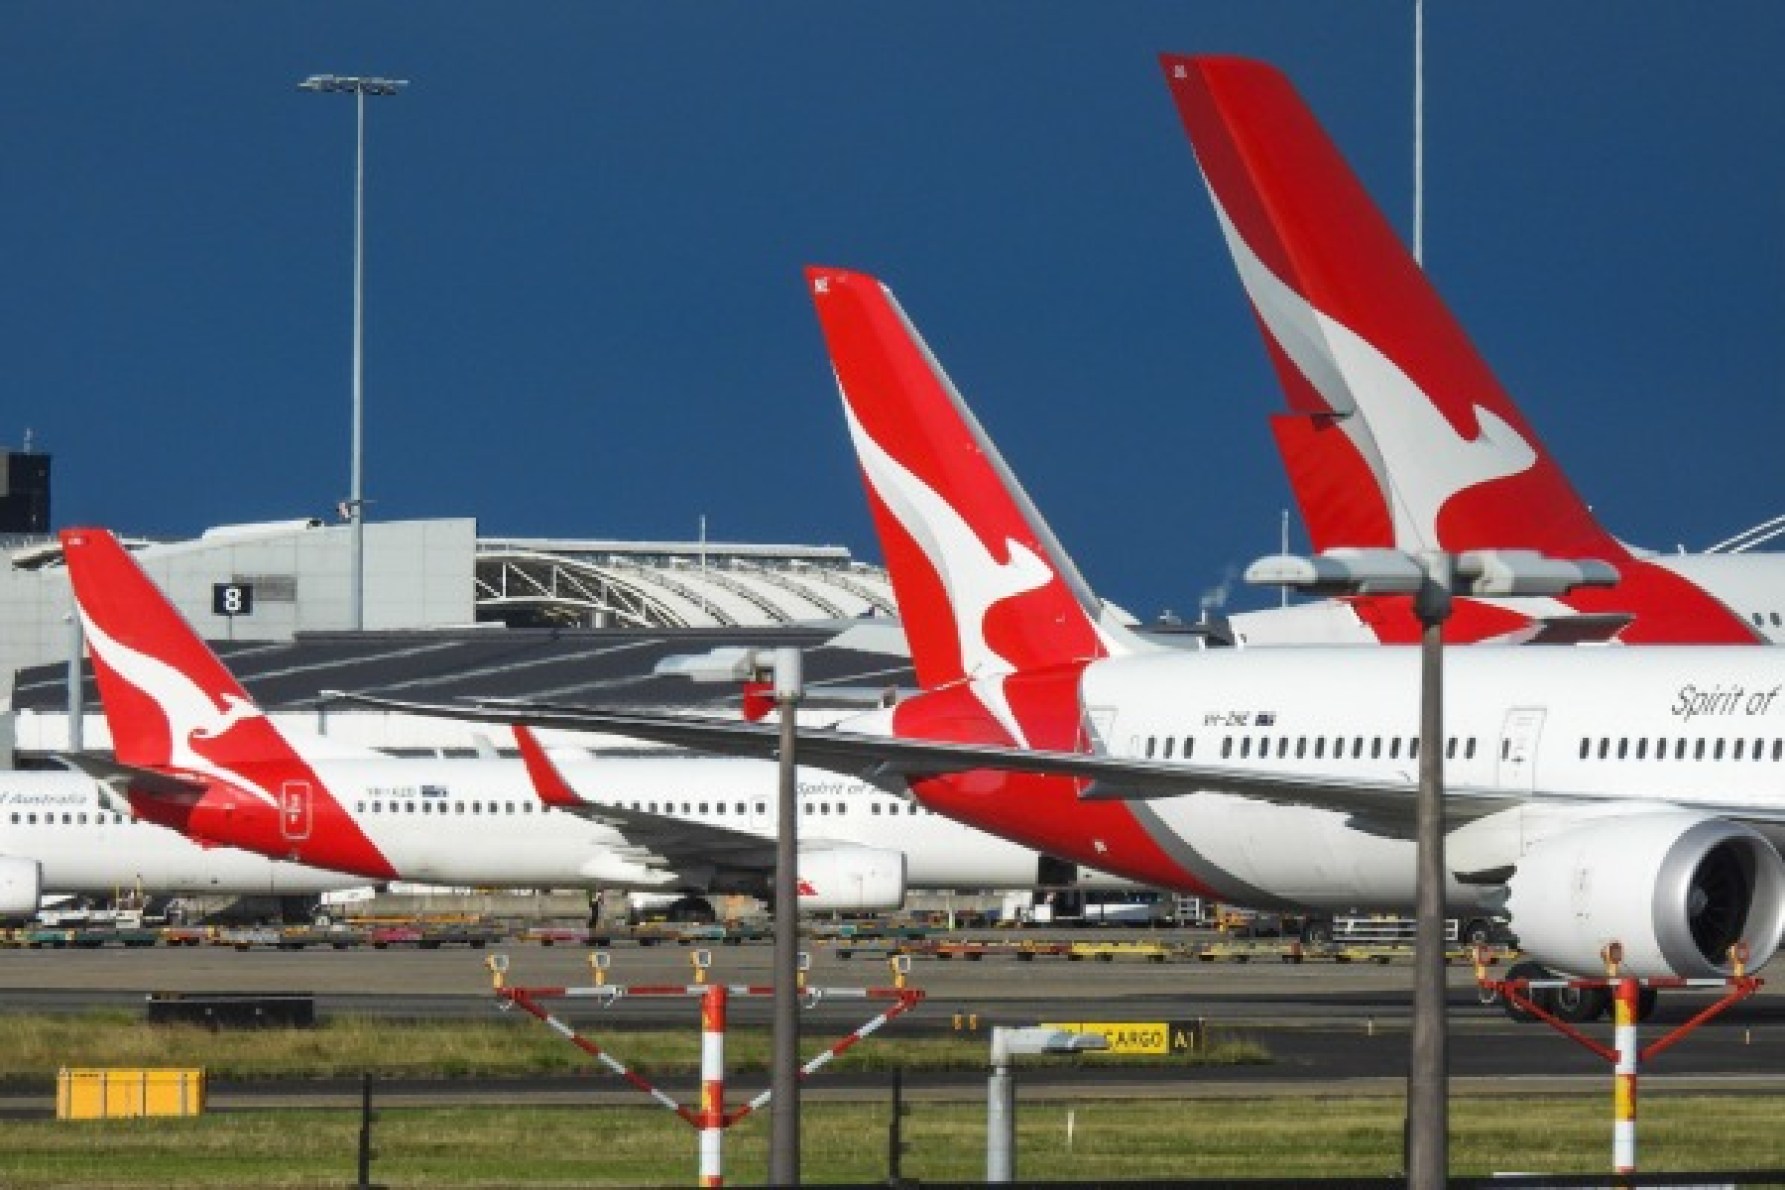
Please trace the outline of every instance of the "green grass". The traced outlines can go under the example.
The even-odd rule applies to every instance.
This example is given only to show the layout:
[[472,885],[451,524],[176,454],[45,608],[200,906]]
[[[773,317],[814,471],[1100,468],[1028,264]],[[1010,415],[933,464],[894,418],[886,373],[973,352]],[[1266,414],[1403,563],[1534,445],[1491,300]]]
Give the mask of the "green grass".
[[[343,1016],[313,1029],[228,1030],[213,1032],[191,1025],[147,1025],[124,1011],[61,1016],[0,1016],[0,1078],[52,1078],[61,1067],[136,1066],[204,1067],[212,1078],[240,1079],[354,1077],[367,1070],[386,1076],[435,1077],[510,1077],[574,1073],[590,1069],[593,1061],[534,1019],[517,1010],[503,1016],[470,1020],[406,1022]],[[888,1070],[984,1069],[989,1041],[986,1033],[901,1035],[896,1021],[872,1039],[851,1049],[833,1064],[835,1069]],[[580,1021],[592,1040],[635,1069],[657,1075],[697,1073],[699,1057],[698,1019],[692,1017],[686,1030],[620,1031],[610,1022]],[[727,1034],[727,1069],[734,1072],[767,1070],[769,1042],[766,1028],[736,1028]],[[1231,1064],[1269,1061],[1269,1052],[1247,1040],[1216,1035],[1207,1054],[1154,1061]],[[837,1040],[837,1035],[813,1030],[802,1049],[809,1054]],[[1138,1060],[1101,1058],[1084,1061]]]
[[[1032,1095],[1019,1106],[1018,1176],[1034,1179],[1383,1175],[1398,1168],[1402,1107],[1399,1099],[1303,1098],[1214,1101],[1043,1101]],[[352,1182],[359,1117],[352,1111],[236,1112],[181,1121],[8,1122],[0,1155],[0,1185],[21,1188],[56,1186],[340,1186]],[[375,1131],[374,1179],[395,1188],[432,1186],[685,1185],[696,1180],[695,1134],[666,1111],[652,1108],[491,1108],[383,1109]],[[1452,1169],[1461,1175],[1510,1170],[1604,1172],[1610,1161],[1610,1105],[1601,1097],[1534,1097],[1452,1101]],[[1652,1096],[1644,1101],[1639,1154],[1644,1170],[1785,1167],[1785,1137],[1776,1126],[1785,1096]],[[884,1179],[887,1105],[813,1104],[803,1109],[803,1177],[810,1183]],[[980,1104],[916,1104],[906,1122],[905,1176],[934,1181],[984,1177],[984,1110]],[[767,1115],[748,1119],[727,1135],[726,1170],[730,1184],[760,1183],[765,1178]]]

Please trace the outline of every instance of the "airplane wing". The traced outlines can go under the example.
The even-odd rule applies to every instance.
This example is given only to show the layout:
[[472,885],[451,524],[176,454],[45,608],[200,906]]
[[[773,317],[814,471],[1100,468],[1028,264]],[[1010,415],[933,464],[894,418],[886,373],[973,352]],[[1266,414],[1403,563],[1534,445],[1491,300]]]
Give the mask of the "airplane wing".
[[[978,744],[890,737],[825,728],[800,729],[797,748],[799,764],[845,774],[886,786],[894,780],[985,769],[1078,778],[1088,783],[1080,796],[1087,800],[1143,800],[1212,792],[1354,814],[1380,823],[1387,829],[1412,827],[1417,771],[1410,766],[1403,779],[1376,781],[1322,774],[1260,773],[1216,766]],[[491,702],[462,705],[423,704],[360,694],[333,693],[329,696],[356,705],[411,714],[542,728],[612,733],[700,751],[774,759],[779,753],[779,726],[707,717],[643,713],[522,702]],[[1447,815],[1454,822],[1466,821],[1530,800],[1523,792],[1452,784],[1446,788]]]
[[[515,726],[514,732],[525,767],[540,799],[549,806],[603,824],[621,835],[637,861],[684,871],[709,868],[771,872],[776,864],[776,839],[712,824],[589,801],[573,789],[527,726]],[[823,839],[801,839],[802,850],[821,850],[827,845]]]

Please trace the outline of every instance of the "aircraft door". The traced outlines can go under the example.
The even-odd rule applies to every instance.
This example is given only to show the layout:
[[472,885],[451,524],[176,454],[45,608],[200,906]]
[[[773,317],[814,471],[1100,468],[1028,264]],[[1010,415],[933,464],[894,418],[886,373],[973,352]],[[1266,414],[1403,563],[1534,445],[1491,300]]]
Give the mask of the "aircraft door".
[[1537,747],[1546,713],[1543,708],[1512,708],[1507,711],[1503,726],[1498,763],[1498,784],[1503,788],[1529,792],[1534,788]]
[[287,781],[282,784],[280,794],[280,826],[282,837],[288,840],[299,841],[308,839],[311,833],[313,816],[313,789],[308,781]]
[[1093,707],[1086,710],[1083,731],[1086,738],[1084,742],[1091,751],[1109,754],[1113,752],[1113,727],[1117,709],[1110,707]]

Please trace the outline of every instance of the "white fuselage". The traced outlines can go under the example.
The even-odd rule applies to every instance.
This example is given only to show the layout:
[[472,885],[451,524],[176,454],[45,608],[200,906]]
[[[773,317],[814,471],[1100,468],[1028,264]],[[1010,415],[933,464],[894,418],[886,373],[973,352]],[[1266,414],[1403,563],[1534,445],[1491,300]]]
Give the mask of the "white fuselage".
[[363,884],[365,880],[228,847],[204,846],[172,830],[137,820],[101,798],[97,782],[83,774],[0,770],[0,856],[33,861],[40,866],[43,894],[109,894],[136,889],[157,894],[295,895],[319,893]]
[[[520,760],[386,760],[317,761],[315,773],[400,880],[494,886],[674,888],[685,883],[685,873],[648,843],[629,836],[628,829],[542,804]],[[803,769],[799,779],[801,846],[824,841],[904,852],[907,885],[917,888],[1032,888],[1039,882],[1036,852],[946,818],[861,781]],[[776,836],[776,764],[764,761],[673,756],[558,761],[559,771],[588,802],[771,840]],[[303,817],[292,827],[294,841],[306,841],[305,831],[322,828],[319,816],[314,827]],[[682,867],[723,866],[724,855],[716,855]]]
[[[1244,772],[1328,778],[1337,790],[1363,781],[1404,783],[1410,809],[1395,824],[1299,805],[1212,793],[1144,797],[1129,804],[1145,833],[1200,883],[1237,904],[1396,908],[1412,906],[1414,885],[1411,801],[1417,785],[1420,675],[1418,648],[1338,648],[1177,650],[1108,659],[1086,666],[1079,686],[1083,710],[1112,755]],[[1455,800],[1471,790],[1506,790],[1522,804],[1451,827],[1448,862],[1452,873],[1487,872],[1515,864],[1531,843],[1597,813],[1624,813],[1657,803],[1747,820],[1777,845],[1785,834],[1785,655],[1769,648],[1529,648],[1474,646],[1446,650],[1444,661],[1444,778]],[[1452,904],[1493,908],[1493,888],[1452,883]],[[1120,855],[1108,854],[1106,867],[1124,875]]]

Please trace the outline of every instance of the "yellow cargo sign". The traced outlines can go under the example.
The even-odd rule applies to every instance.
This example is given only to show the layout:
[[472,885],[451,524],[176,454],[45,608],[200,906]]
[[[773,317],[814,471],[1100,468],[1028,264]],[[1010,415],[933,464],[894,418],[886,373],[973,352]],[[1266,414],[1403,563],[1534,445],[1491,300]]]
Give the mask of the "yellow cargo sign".
[[1042,1022],[1041,1027],[1073,1032],[1099,1034],[1108,1042],[1108,1050],[1090,1052],[1137,1055],[1162,1055],[1193,1052],[1202,1048],[1203,1021],[1120,1022]]

